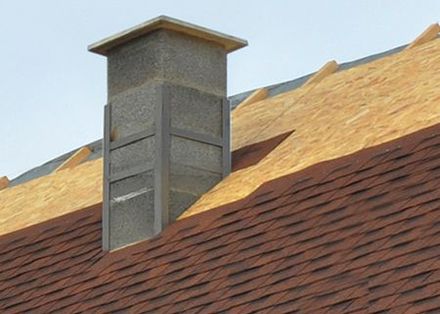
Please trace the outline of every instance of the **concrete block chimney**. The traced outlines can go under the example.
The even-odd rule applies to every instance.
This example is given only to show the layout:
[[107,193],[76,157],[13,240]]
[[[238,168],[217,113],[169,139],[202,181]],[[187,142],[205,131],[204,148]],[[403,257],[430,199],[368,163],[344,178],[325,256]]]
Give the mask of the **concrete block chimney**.
[[89,46],[89,50],[107,57],[108,73],[108,103],[105,107],[104,154],[103,250],[111,250],[149,238],[160,232],[194,202],[230,172],[230,110],[226,95],[226,54],[247,45],[246,41],[165,16],[161,16]]

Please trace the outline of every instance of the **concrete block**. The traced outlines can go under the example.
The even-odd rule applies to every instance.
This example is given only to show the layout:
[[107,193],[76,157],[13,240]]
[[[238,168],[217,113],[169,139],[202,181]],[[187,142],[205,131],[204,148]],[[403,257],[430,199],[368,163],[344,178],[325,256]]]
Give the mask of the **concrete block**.
[[140,37],[112,50],[108,56],[108,90],[109,100],[117,94],[152,80],[163,81],[190,87],[221,96],[226,96],[226,52],[221,46],[186,35],[166,30],[159,30],[153,33]]
[[104,247],[112,249],[151,237],[168,223],[168,216],[172,222],[204,193],[222,179],[224,164],[229,165],[222,149],[229,150],[229,142],[221,140],[229,135],[229,115],[223,102],[226,96],[226,53],[247,45],[245,41],[166,17],[161,17],[92,45],[90,50],[107,56],[108,76],[108,96],[110,116],[106,113],[105,149],[104,228]]
[[174,221],[188,208],[198,199],[198,196],[193,194],[176,190],[171,189],[170,192],[169,208],[170,210],[170,221]]
[[214,172],[221,173],[222,171],[222,149],[219,147],[175,136],[171,136],[170,159],[171,163],[176,163]]
[[207,191],[216,184],[222,179],[222,174],[209,171],[197,168],[176,163],[170,163],[170,188],[200,196]]
[[111,183],[110,187],[111,195],[111,199],[122,197],[134,192],[144,189],[148,190],[152,190],[154,187],[154,177],[153,171],[148,171],[126,178],[122,179],[118,181]]
[[126,146],[120,147],[112,151],[110,155],[110,175],[112,176],[119,175],[124,172],[132,170],[136,168],[141,167],[148,169],[154,169],[154,161],[156,148],[155,145],[155,137],[149,137],[136,142]]
[[160,53],[162,58],[163,80],[179,85],[191,87],[203,91],[221,96],[226,96],[226,51],[219,45],[205,41],[186,35],[166,30],[161,30],[161,42]]
[[112,50],[107,57],[108,87],[108,94],[109,100],[117,94],[132,88],[142,85],[149,80],[157,79],[161,76],[162,68],[160,51],[161,41],[161,35],[158,31],[131,41],[122,46],[117,47]]
[[152,191],[144,191],[137,191],[129,197],[117,200],[111,200],[110,204],[111,208],[110,215],[110,249],[116,248],[142,240],[144,240],[153,236],[153,231],[154,211],[150,209],[153,208],[154,192]]
[[153,127],[155,126],[155,114],[159,101],[159,87],[157,83],[148,82],[142,85],[120,93],[112,97],[110,101],[112,108],[111,113],[112,127],[115,131],[116,139],[122,138]]
[[222,98],[214,95],[201,92],[197,90],[185,87],[172,85],[170,89],[170,121],[171,127],[178,128],[212,136],[221,139],[222,135]]

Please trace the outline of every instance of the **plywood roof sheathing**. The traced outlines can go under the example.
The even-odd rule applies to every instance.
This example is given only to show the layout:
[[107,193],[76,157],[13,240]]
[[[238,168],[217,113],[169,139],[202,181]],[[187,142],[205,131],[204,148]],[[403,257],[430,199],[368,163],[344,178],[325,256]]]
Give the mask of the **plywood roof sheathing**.
[[386,142],[440,122],[440,111],[438,104],[440,93],[438,86],[440,58],[440,40],[432,40],[424,45],[423,49],[405,50],[386,58],[381,58],[345,71],[339,71],[327,77],[318,84],[299,88],[289,92],[272,97],[247,107],[237,115],[233,113],[233,145],[235,149],[263,141],[293,129],[296,131],[285,140],[256,165],[234,172],[205,194],[184,213],[185,217],[240,200],[250,194],[263,183],[275,178],[298,171],[314,164],[349,154],[359,150]]
[[238,108],[241,108],[256,102],[266,99],[268,95],[268,90],[265,88],[260,88],[255,91],[250,95],[243,101],[238,105]]
[[[181,216],[186,217],[242,199],[266,182],[299,171],[317,163],[333,159],[404,136],[430,126],[440,123],[440,90],[437,85],[440,78],[440,40],[431,40],[419,49],[404,50],[357,65],[347,70],[341,70],[327,77],[318,84],[297,88],[262,100],[232,111],[233,151],[268,140],[289,131],[296,130],[255,165],[235,171],[207,193]],[[7,233],[102,202],[102,158],[82,163],[78,166],[17,185],[10,184],[8,188],[0,191],[0,234]]]
[[427,29],[414,40],[406,49],[410,49],[417,46],[421,45],[432,40],[436,38],[440,31],[440,25],[437,23],[433,23],[435,24],[430,25]]
[[317,83],[323,80],[324,78],[333,73],[336,72],[339,66],[337,62],[333,60],[328,62],[317,71],[304,85],[305,86],[312,84]]
[[82,162],[90,155],[91,151],[87,146],[81,148],[57,168],[54,172],[57,172],[68,168],[72,168],[76,166]]
[[7,176],[4,176],[0,177],[0,190],[2,190],[8,187],[9,185],[9,180]]

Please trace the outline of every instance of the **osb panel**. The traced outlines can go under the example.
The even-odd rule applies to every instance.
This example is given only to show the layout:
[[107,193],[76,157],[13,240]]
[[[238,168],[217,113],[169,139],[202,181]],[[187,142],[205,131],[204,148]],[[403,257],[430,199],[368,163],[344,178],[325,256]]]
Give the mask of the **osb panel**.
[[[235,172],[221,182],[181,216],[185,217],[244,198],[265,182],[302,169],[318,162],[343,156],[367,147],[388,141],[440,122],[440,87],[440,39],[370,63],[330,75],[317,84],[311,84],[283,94],[238,108],[232,113],[233,124],[233,150],[264,141],[284,133],[295,130],[288,138],[256,165]],[[100,159],[7,189],[0,191],[0,235],[37,223],[102,202],[102,160]]]
[[318,84],[311,85],[247,106],[241,110],[233,113],[233,145],[235,149],[265,140],[291,130],[296,131],[265,158],[256,165],[233,173],[200,199],[197,203],[184,213],[183,217],[238,200],[248,195],[264,182],[295,172],[316,163],[346,155],[370,146],[389,141],[440,122],[440,40],[435,40],[424,45],[363,65],[331,75]]
[[0,191],[0,235],[8,233],[80,209],[102,202],[102,159],[92,161],[86,162],[74,168],[64,170],[28,182],[23,184]]

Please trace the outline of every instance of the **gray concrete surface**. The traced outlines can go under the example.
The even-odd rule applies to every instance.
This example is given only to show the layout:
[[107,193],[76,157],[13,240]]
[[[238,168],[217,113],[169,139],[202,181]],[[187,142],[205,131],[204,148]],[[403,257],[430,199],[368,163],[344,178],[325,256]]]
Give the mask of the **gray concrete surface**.
[[[226,60],[227,50],[224,45],[224,38],[216,40],[195,36],[194,32],[200,35],[200,28],[191,30],[187,24],[182,32],[182,25],[178,24],[179,31],[169,28],[159,27],[152,32],[117,35],[92,47],[92,51],[102,53],[107,57],[108,75],[108,100],[104,134],[103,245],[104,250],[114,249],[146,238],[160,232],[202,194],[228,174],[230,155],[230,127],[229,105],[226,100]],[[137,32],[150,26],[132,29]],[[151,177],[145,177],[146,172],[153,172]]]

